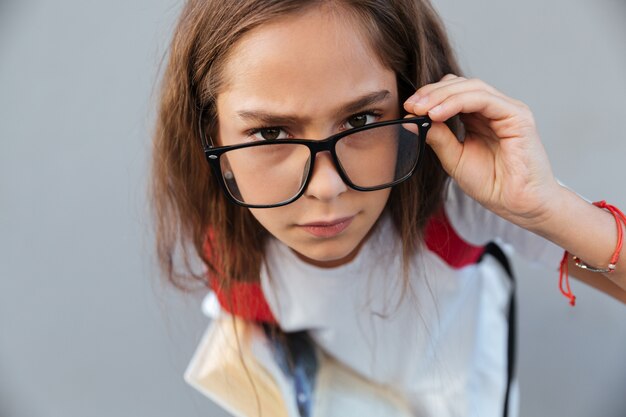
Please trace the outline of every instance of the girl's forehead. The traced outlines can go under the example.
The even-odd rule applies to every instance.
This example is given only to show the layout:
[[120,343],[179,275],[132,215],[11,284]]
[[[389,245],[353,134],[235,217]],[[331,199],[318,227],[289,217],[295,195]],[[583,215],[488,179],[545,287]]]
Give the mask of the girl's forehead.
[[371,59],[379,61],[378,56],[371,47],[362,23],[342,8],[322,5],[308,8],[300,12],[280,16],[266,22],[252,29],[233,45],[227,61],[232,64],[229,72],[235,71],[246,58],[252,58],[252,65],[258,63],[257,59],[263,59],[264,55],[276,58],[281,55],[285,58],[290,58],[297,61],[303,55],[319,58],[323,55],[333,55],[338,52],[348,60],[361,54],[366,54]]
[[254,29],[242,37],[233,47],[224,67],[224,87],[218,97],[218,110],[226,103],[242,105],[246,102],[264,102],[310,112],[327,108],[334,102],[385,89],[392,89],[395,95],[395,75],[392,70],[384,66],[356,21],[339,12],[333,12],[317,7],[300,14],[284,16]]

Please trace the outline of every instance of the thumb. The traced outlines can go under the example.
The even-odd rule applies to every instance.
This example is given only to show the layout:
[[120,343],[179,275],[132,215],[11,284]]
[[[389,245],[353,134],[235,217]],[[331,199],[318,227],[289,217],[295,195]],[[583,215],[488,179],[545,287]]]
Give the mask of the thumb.
[[426,142],[434,151],[441,163],[444,169],[450,176],[454,178],[454,172],[455,172],[462,155],[463,149],[463,145],[445,123],[433,121],[431,127],[426,136]]

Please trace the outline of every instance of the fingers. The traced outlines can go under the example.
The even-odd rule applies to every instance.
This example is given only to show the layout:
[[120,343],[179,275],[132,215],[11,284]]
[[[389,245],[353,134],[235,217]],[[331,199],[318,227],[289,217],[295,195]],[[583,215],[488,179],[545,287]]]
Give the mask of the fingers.
[[460,143],[454,134],[445,123],[435,122],[431,126],[426,137],[426,141],[436,154],[446,172],[453,178],[455,178],[455,172],[461,158],[463,151],[463,144]]
[[488,119],[495,120],[500,120],[514,116],[527,107],[519,101],[509,98],[491,86],[478,79],[467,79],[448,74],[439,82],[427,85],[417,90],[415,94],[406,101],[404,106],[407,111],[415,115],[427,114],[435,121],[443,121],[459,113],[479,113]]
[[414,95],[407,100],[415,102],[424,97],[429,96],[438,91],[444,89],[453,92],[458,92],[462,90],[484,90],[503,97],[504,95],[493,87],[478,79],[467,79],[463,77],[459,77],[453,74],[447,74],[438,82],[426,85],[418,89]]
[[490,120],[497,121],[508,119],[516,116],[520,109],[508,101],[485,91],[469,91],[452,95],[447,97],[440,102],[434,102],[421,107],[426,111],[433,121],[444,121],[459,113],[478,113]]
[[416,102],[421,98],[427,96],[437,89],[461,82],[467,79],[450,74],[448,74],[442,78],[439,82],[434,83],[425,85],[418,89],[407,101],[412,101]]
[[[446,172],[454,178],[454,173],[462,154],[463,146],[458,140],[456,136],[445,123],[434,122],[431,126],[426,136],[426,142],[433,150],[437,156]],[[410,123],[402,125],[406,129],[417,134],[419,130],[417,125]],[[406,119],[412,116],[407,114]]]

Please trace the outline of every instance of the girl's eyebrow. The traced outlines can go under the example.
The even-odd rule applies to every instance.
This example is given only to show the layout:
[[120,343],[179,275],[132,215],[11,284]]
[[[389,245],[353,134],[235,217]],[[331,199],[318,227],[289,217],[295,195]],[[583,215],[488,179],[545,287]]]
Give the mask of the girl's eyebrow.
[[358,98],[344,105],[339,109],[337,109],[337,113],[355,113],[368,107],[379,103],[384,101],[388,99],[391,95],[390,91],[386,90],[381,90],[375,92],[369,93]]
[[[261,110],[243,110],[237,112],[237,116],[244,120],[258,122],[267,125],[287,125],[302,124],[310,121],[310,117],[302,117],[294,115],[282,114],[276,114]],[[388,99],[391,95],[390,91],[386,90],[379,90],[359,97],[352,101],[342,105],[333,112],[336,114],[350,114],[355,113],[368,107],[382,102]]]
[[309,118],[303,118],[295,116],[275,114],[260,110],[252,110],[250,111],[238,111],[237,114],[241,119],[258,123],[261,123],[265,125],[293,125],[305,122],[309,120]]

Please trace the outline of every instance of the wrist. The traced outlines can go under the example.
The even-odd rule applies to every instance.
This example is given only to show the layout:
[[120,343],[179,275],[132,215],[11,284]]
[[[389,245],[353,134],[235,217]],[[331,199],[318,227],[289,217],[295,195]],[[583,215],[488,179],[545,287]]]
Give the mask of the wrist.
[[614,252],[619,240],[618,235],[622,226],[610,211],[584,199],[569,189],[563,186],[559,186],[559,190],[555,190],[553,203],[542,219],[529,225],[527,229],[551,241],[596,269],[606,269],[608,264],[612,263],[611,256]]
[[[519,206],[515,209],[499,215],[520,227],[547,238],[551,235],[554,230],[558,228],[565,227],[566,222],[562,215],[563,211],[571,204],[574,198],[584,201],[574,193],[554,180],[551,184],[543,186],[541,191],[533,193],[531,198],[522,198],[521,204],[513,204]],[[531,201],[535,201],[532,205],[526,204]],[[517,200],[521,199],[517,196]]]
[[555,181],[554,186],[545,192],[545,204],[535,214],[526,220],[526,224],[521,226],[539,235],[554,241],[556,237],[569,228],[575,227],[576,221],[576,216],[573,211],[589,208],[590,204],[575,193],[569,189]]

